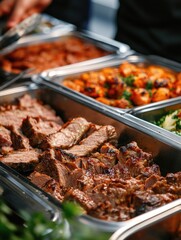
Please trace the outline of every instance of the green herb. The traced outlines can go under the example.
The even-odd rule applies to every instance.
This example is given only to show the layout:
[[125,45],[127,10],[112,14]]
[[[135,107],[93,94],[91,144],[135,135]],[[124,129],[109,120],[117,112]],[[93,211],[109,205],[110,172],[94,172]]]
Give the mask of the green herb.
[[88,240],[96,239],[104,240],[108,240],[111,234],[107,233],[100,232],[94,229],[93,229],[77,220],[77,217],[82,213],[82,209],[77,205],[71,202],[66,202],[62,205],[62,209],[64,220],[60,222],[54,222],[46,219],[42,213],[35,213],[31,215],[25,212],[21,213],[24,223],[25,224],[19,224],[11,219],[14,214],[13,212],[1,199],[0,204],[0,233],[1,239],[12,240],[73,240]]
[[127,77],[122,77],[122,79],[126,84],[128,86],[133,86],[134,81],[134,77],[135,76],[131,75]]
[[122,95],[122,97],[129,101],[131,96],[131,93],[125,90]]
[[150,81],[149,80],[146,84],[146,89],[149,90],[153,88],[153,83]]

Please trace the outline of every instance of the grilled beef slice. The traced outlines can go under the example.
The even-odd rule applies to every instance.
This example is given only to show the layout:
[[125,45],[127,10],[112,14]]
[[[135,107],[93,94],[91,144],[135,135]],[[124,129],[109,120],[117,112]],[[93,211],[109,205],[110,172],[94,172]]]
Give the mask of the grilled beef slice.
[[12,145],[15,150],[22,149],[27,149],[31,148],[29,143],[29,139],[25,136],[23,134],[20,128],[19,128],[15,126],[10,126],[9,128],[11,132],[11,135]]
[[82,118],[78,117],[80,118],[75,118],[73,119],[65,125],[64,125],[60,131],[47,137],[41,144],[41,148],[45,149],[50,148],[57,148],[66,149],[71,147],[81,140],[82,137],[89,128],[90,127],[90,123],[86,120],[83,118]]
[[37,171],[41,173],[47,174],[48,175],[53,178],[58,182],[61,187],[66,187],[68,184],[68,177],[70,173],[70,170],[59,161],[55,159],[51,159],[51,160],[44,158],[45,159],[40,158],[41,160],[41,162],[39,164],[35,169]]
[[162,194],[166,193],[170,193],[178,195],[178,199],[179,198],[181,197],[181,172],[176,172],[178,173],[170,173],[165,176],[167,177],[160,177],[159,181],[156,181],[155,184],[153,184],[151,189],[156,193]]
[[76,166],[84,170],[86,171],[84,172],[89,172],[93,174],[106,173],[108,170],[108,166],[106,166],[103,162],[102,163],[99,159],[91,157],[80,157],[75,160],[75,162]]
[[85,193],[82,191],[78,189],[74,189],[72,188],[66,193],[65,198],[67,200],[73,200],[79,203],[87,212],[91,211],[97,207],[96,203]]
[[43,190],[51,195],[57,199],[62,202],[64,198],[61,187],[59,185],[54,179],[49,176],[45,174],[43,174],[35,171],[31,173],[29,177],[30,181]]
[[26,96],[24,100],[22,101],[26,102],[18,105],[14,105],[14,107],[10,107],[11,105],[4,107],[4,109],[0,111],[0,125],[5,126],[3,127],[16,126],[20,127],[22,123],[23,119],[25,119],[27,116],[32,117],[39,117],[46,121],[51,121],[61,124],[63,123],[60,117],[56,116],[56,114],[54,110],[49,106],[48,105],[44,105],[40,102],[36,100],[30,98],[31,100],[24,101],[25,100],[30,97]]
[[40,118],[36,118],[28,117],[27,118],[23,120],[22,127],[23,132],[29,139],[32,146],[36,146],[40,144],[46,137],[60,130],[62,126],[52,121],[44,121]]
[[120,151],[114,146],[113,145],[109,143],[105,143],[100,149],[100,152],[96,152],[91,155],[92,156],[98,159],[100,159],[98,160],[104,164],[109,168],[111,168],[116,165],[119,160]]
[[12,144],[10,133],[10,131],[4,127],[2,126],[0,126],[0,147],[7,146],[11,146]]
[[28,94],[24,94],[24,95],[18,98],[17,98],[15,102],[18,108],[20,109],[33,107],[34,105],[40,103],[38,104],[42,104],[38,99],[34,98],[33,98]]
[[94,152],[99,148],[106,142],[115,142],[117,138],[117,135],[114,127],[112,126],[108,125],[102,127],[96,131],[94,132],[86,138],[81,141],[79,145],[76,145],[69,149],[65,151],[68,154],[77,156],[82,157],[80,156],[85,156],[89,155]]
[[149,211],[166,204],[173,201],[177,199],[177,196],[173,194],[168,193],[162,194],[155,194],[152,190],[149,190],[145,191],[136,191],[133,196],[133,204],[136,210],[136,215],[140,215],[141,214]]
[[120,149],[121,154],[120,157],[120,162],[128,168],[130,173],[132,177],[136,177],[140,175],[142,175],[142,177],[149,177],[152,173],[160,175],[160,170],[158,165],[152,165],[153,159],[152,160],[152,155],[143,151],[142,149],[138,147],[137,143],[133,141],[125,146],[122,146]]
[[53,121],[59,124],[62,122],[60,118],[55,116],[49,109],[43,106],[36,106],[38,107],[34,107],[27,109],[23,110],[17,109],[9,111],[1,112],[0,113],[0,125],[5,126],[3,127],[15,126],[20,127],[22,123],[23,119],[25,119],[27,116],[32,117],[39,117],[47,121]]
[[0,157],[0,161],[5,164],[19,171],[25,172],[33,170],[36,165],[38,164],[39,160],[39,158],[40,150],[36,149],[32,149],[26,150],[28,149],[21,149],[23,150],[19,150],[11,152],[11,153],[4,156]]
[[152,164],[153,160],[152,155],[149,153],[145,152],[140,148],[138,146],[136,142],[134,141],[133,141],[124,146],[120,147],[120,152],[121,154],[120,159],[121,159],[120,161],[124,163],[128,160],[131,159],[143,161],[146,165],[147,166],[151,164]]

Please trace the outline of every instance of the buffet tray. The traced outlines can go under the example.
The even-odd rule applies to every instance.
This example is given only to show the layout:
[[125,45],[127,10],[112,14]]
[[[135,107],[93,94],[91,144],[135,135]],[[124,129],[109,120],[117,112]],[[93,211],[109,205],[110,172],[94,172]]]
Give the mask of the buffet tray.
[[[122,117],[119,113],[114,112],[107,108],[102,108],[101,104],[91,104],[87,101],[63,89],[59,89],[52,87],[48,87],[44,85],[37,85],[33,83],[27,86],[15,87],[0,92],[0,104],[11,102],[16,98],[21,96],[27,93],[34,97],[41,100],[55,109],[65,121],[71,118],[81,116],[94,123],[104,125],[109,124],[115,127],[118,135],[120,145],[123,145],[132,141],[136,141],[139,147],[148,152],[151,152],[155,161],[160,167],[162,174],[165,175],[169,172],[175,172],[181,170],[181,161],[178,160],[181,158],[181,149],[174,143],[174,139],[170,145],[170,139],[165,138],[162,134],[157,134],[150,128],[149,130],[152,135],[147,132],[147,127],[138,123],[140,122],[134,122],[123,114]],[[82,215],[79,219],[80,222],[94,228],[107,232],[113,232],[123,226],[130,224],[130,222],[134,222],[134,218],[128,221],[116,222],[103,221],[87,215]],[[23,192],[26,197],[29,188],[29,186],[27,185],[34,186],[31,190],[33,196],[44,199],[43,195],[43,191],[39,191],[37,187],[30,183],[27,178],[26,181],[22,178],[22,182],[26,183],[26,187],[22,187],[19,183],[18,179],[20,178],[20,182],[21,184],[21,176],[17,171],[12,171],[16,173],[16,181],[12,180],[13,184]],[[11,175],[7,167],[6,170],[6,178],[9,179]],[[49,199],[50,203],[58,204],[56,200],[53,202],[51,196]],[[23,201],[27,201],[25,196]],[[147,213],[144,214],[146,219]],[[151,214],[152,210],[148,213]],[[46,192],[44,196],[47,196]],[[42,204],[45,208],[44,203]]]
[[[146,66],[153,65],[155,65],[167,68],[176,72],[180,72],[181,70],[181,64],[175,62],[161,57],[151,55],[149,56],[139,54],[135,53],[131,53],[124,57],[116,56],[115,58],[108,61],[95,64],[87,66],[78,66],[75,68],[69,69],[71,68],[58,68],[48,71],[43,71],[40,75],[40,77],[44,78],[45,80],[53,82],[56,86],[60,85],[63,88],[75,94],[95,103],[96,102],[98,102],[94,99],[81,93],[71,89],[63,85],[64,80],[69,78],[74,79],[84,73],[88,72],[101,70],[101,69],[109,67],[119,67],[119,65],[125,62],[127,62],[135,64],[142,64]],[[123,112],[131,112],[138,108],[138,107],[129,108],[125,109],[116,107],[112,107],[101,103],[102,105],[112,109],[114,109],[114,111]],[[155,103],[151,103],[144,106],[149,107],[150,105],[150,107],[155,105]],[[159,102],[161,103],[168,102],[171,100],[163,100]]]
[[111,236],[110,240],[123,240],[146,239],[162,240],[175,239],[180,239],[181,235],[181,199],[180,199],[176,201],[168,204],[167,206],[163,206],[158,209],[152,211],[152,213],[148,213],[147,216],[140,216],[136,218],[135,217],[135,221],[128,225],[119,229]]
[[[136,108],[129,112],[133,115],[150,123],[150,124],[154,124],[154,126],[155,126],[154,122],[158,121],[160,118],[171,111],[175,111],[176,110],[181,109],[181,97],[177,97],[179,98],[171,99],[162,103],[157,102],[159,103],[154,104],[151,106],[143,107],[145,106]],[[176,135],[176,134],[162,128],[165,131],[171,136]],[[159,130],[161,127],[158,126]]]
[[50,34],[52,32],[57,31],[61,33],[67,31],[75,30],[76,29],[75,25],[72,24],[61,20],[54,17],[50,15],[43,13],[41,15],[41,19],[40,23],[36,28],[31,34],[32,35],[39,35]]
[[[79,67],[87,66],[88,65],[97,64],[101,62],[105,62],[115,58],[118,56],[125,56],[130,53],[130,49],[128,45],[109,39],[93,33],[86,31],[79,31],[67,29],[66,28],[64,32],[63,29],[61,32],[57,31],[54,31],[48,34],[40,35],[32,35],[22,38],[15,44],[13,44],[6,48],[2,50],[0,54],[3,56],[13,51],[22,47],[31,46],[43,43],[50,43],[58,40],[61,41],[65,42],[68,38],[73,37],[75,37],[82,40],[86,43],[89,43],[97,47],[102,50],[107,51],[108,51],[108,55],[102,57],[98,57],[93,59],[67,65],[59,67],[61,69],[73,69]],[[54,68],[51,68],[47,70],[46,71],[47,74],[50,70],[54,70]],[[32,73],[25,77],[29,77],[33,75],[37,75]]]

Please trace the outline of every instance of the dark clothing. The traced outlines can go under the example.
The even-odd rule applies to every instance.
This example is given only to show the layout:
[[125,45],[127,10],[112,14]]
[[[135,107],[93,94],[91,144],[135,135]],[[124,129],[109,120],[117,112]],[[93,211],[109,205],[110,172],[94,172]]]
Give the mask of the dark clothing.
[[133,49],[138,52],[145,54],[154,54],[158,55],[181,62],[181,0],[120,0],[120,6],[118,10],[117,19],[117,24],[118,28],[116,36],[116,40],[126,43]]
[[87,28],[87,25],[90,17],[90,13],[91,7],[90,8],[91,1],[89,0],[53,0],[53,1],[48,7],[45,11],[48,14],[53,16],[58,19],[71,23],[75,25],[79,28]]

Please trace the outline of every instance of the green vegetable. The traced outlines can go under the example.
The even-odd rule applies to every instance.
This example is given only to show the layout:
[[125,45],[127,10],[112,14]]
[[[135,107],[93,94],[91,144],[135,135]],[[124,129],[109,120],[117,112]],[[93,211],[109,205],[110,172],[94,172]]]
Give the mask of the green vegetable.
[[25,212],[21,213],[24,220],[24,224],[19,224],[15,221],[13,219],[14,214],[12,210],[3,202],[5,201],[0,200],[0,239],[11,240],[93,240],[91,239],[109,240],[110,234],[97,231],[88,227],[87,225],[81,223],[76,218],[82,213],[82,209],[77,205],[71,202],[65,202],[62,207],[63,217],[64,215],[64,220],[59,223],[51,221],[46,219],[42,213],[35,213],[30,215]]
[[153,84],[152,81],[148,81],[146,84],[146,89],[149,90],[153,88]]
[[175,133],[179,135],[181,135],[181,109],[173,111],[172,111],[168,113],[163,116],[157,121],[156,120],[155,124],[165,129]]
[[131,96],[131,93],[125,90],[122,95],[122,97],[129,101]]
[[134,81],[134,77],[135,76],[131,75],[127,77],[121,77],[122,79],[126,84],[126,85],[131,87],[132,86],[133,86]]

